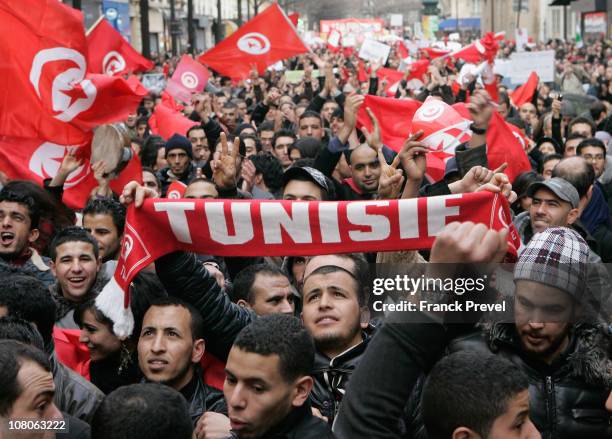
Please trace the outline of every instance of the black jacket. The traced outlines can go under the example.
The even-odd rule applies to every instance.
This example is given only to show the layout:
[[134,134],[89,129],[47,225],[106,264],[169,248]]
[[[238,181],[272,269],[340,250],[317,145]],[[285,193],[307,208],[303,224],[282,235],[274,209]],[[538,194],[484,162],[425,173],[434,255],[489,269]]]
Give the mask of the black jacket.
[[420,322],[406,321],[405,317],[395,313],[388,317],[372,339],[358,367],[353,374],[335,422],[333,430],[337,437],[343,439],[363,438],[396,439],[402,437],[400,420],[403,415],[403,410],[419,377],[434,364],[444,349],[446,339],[451,332],[432,320],[428,323],[428,317],[422,314]]
[[[334,439],[334,436],[328,426],[320,419],[312,415],[310,404],[306,403],[300,407],[293,409],[285,418],[282,422],[258,438],[260,439]],[[234,439],[238,437],[233,431],[230,438]]]
[[310,395],[310,399],[313,406],[319,410],[323,416],[327,417],[330,425],[332,424],[339,409],[347,387],[350,377],[359,364],[366,350],[368,344],[375,331],[374,326],[369,326],[367,330],[363,332],[363,341],[357,345],[330,360],[327,356],[318,351],[315,354],[315,366],[312,374],[314,381],[314,386]]
[[513,324],[495,324],[483,331],[454,340],[449,347],[451,351],[466,349],[486,350],[503,356],[522,368],[528,374],[530,399],[530,418],[541,433],[543,439],[555,439],[576,438],[603,439],[612,437],[611,417],[605,408],[605,403],[612,387],[612,363],[609,357],[610,339],[592,326],[583,324],[575,326],[570,334],[570,344],[563,354],[550,365],[526,356],[522,350]]
[[[166,168],[159,170],[156,174],[159,179],[161,183],[162,197],[166,197],[166,193],[168,188],[173,181],[169,174],[171,168],[167,167]],[[186,185],[196,176],[196,169],[190,162],[186,171],[178,180]]]
[[255,314],[246,308],[237,305],[232,302],[227,294],[223,292],[215,280],[197,259],[193,253],[175,252],[158,259],[155,264],[157,274],[169,295],[181,298],[199,310],[202,317],[207,350],[221,361],[225,362],[234,341],[239,332],[255,318]]
[[104,398],[104,394],[95,386],[81,376],[58,361],[54,352],[49,357],[54,382],[56,390],[54,398],[54,402],[60,410],[67,413],[88,423],[92,421],[94,414]]
[[227,415],[227,405],[222,392],[214,388],[203,383],[201,376],[201,372],[197,369],[192,380],[181,392],[189,404],[189,413],[194,425],[204,412],[215,412]]

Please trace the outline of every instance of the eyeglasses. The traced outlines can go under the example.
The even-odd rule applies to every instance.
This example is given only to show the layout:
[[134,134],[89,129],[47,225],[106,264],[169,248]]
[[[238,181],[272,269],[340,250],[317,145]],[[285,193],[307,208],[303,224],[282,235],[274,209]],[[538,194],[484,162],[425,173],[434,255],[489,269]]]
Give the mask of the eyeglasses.
[[602,154],[592,155],[590,154],[586,154],[582,156],[586,161],[603,161],[604,159],[604,155]]

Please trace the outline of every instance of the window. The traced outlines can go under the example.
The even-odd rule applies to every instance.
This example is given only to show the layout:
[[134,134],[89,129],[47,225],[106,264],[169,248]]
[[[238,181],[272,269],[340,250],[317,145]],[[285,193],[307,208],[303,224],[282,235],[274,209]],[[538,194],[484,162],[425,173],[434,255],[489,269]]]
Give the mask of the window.
[[479,17],[481,13],[481,0],[472,0],[472,12],[471,16],[474,17]]
[[552,8],[551,12],[552,16],[552,27],[551,36],[554,37],[559,37],[562,33],[561,15],[561,11],[560,10],[556,8]]
[[513,12],[518,12],[519,5],[519,3],[521,8],[521,12],[529,12],[529,0],[513,0]]

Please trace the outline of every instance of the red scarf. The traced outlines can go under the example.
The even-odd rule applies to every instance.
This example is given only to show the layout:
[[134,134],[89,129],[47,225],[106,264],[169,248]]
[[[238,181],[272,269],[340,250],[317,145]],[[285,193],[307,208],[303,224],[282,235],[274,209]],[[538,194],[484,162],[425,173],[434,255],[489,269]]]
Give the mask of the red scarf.
[[[178,250],[222,256],[301,256],[340,253],[390,251],[428,249],[445,225],[454,221],[469,221],[486,224],[489,228],[500,230],[512,224],[508,204],[504,197],[490,192],[473,193],[435,197],[393,200],[319,202],[236,200],[189,200],[149,199],[139,210],[131,206],[128,210],[121,254],[114,278],[104,289],[97,300],[98,307],[115,322],[115,333],[120,336],[126,331],[131,332],[130,323],[124,320],[130,317],[128,286],[138,272],[161,256]],[[516,232],[509,234],[510,254],[514,256],[520,243]]]

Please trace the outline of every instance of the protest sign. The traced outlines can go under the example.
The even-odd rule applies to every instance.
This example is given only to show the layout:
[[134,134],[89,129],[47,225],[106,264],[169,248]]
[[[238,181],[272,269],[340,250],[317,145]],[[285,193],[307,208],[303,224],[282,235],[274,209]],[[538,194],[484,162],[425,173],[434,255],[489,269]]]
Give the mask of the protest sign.
[[[304,76],[304,70],[295,70],[291,71],[286,71],[285,74],[285,79],[288,83],[292,83],[295,84],[301,82]],[[319,70],[314,70],[312,73],[312,77],[315,78],[319,76]]]
[[494,72],[510,79],[511,83],[516,84],[521,84],[526,82],[532,71],[536,72],[541,81],[546,82],[550,82],[554,81],[554,63],[555,51],[543,51],[514,53],[509,60],[495,60]]
[[361,47],[360,51],[358,56],[363,59],[370,61],[379,61],[385,64],[390,53],[391,47],[383,43],[370,39],[366,39]]
[[154,93],[159,94],[165,89],[166,85],[166,79],[162,73],[151,73],[147,74],[143,74],[141,82],[146,89]]

